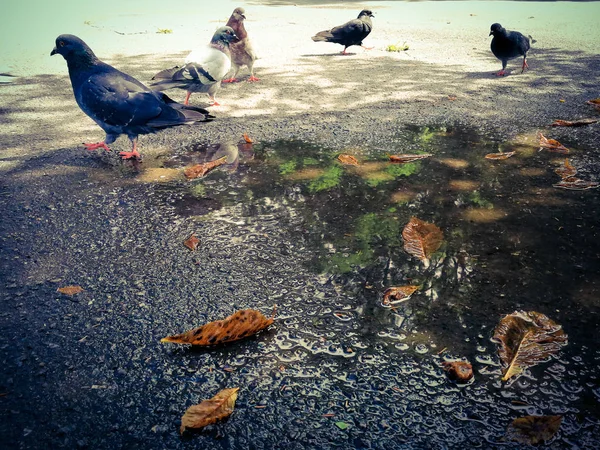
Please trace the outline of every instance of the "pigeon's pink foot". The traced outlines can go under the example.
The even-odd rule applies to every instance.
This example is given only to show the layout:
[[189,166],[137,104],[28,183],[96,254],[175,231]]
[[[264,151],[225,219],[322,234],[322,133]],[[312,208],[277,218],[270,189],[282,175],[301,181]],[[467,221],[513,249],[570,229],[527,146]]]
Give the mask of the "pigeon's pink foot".
[[524,59],[522,67],[522,72],[520,73],[523,73],[526,68],[529,69],[529,67],[526,61]]
[[136,158],[137,159],[141,159],[141,155],[135,149],[130,152],[120,152],[119,154],[123,160]]
[[221,106],[221,104],[216,101],[214,101],[208,106]]
[[189,99],[192,93],[191,92],[187,92],[186,96],[184,100],[184,105],[188,106],[189,104]]
[[498,76],[504,76],[505,74],[505,70],[502,70],[500,71],[494,75]]
[[87,150],[92,151],[97,149],[102,148],[109,152],[112,150],[104,143],[106,142],[100,142],[98,143],[83,143]]
[[257,82],[261,80],[253,75],[251,75],[248,79],[247,81],[250,82]]
[[239,81],[235,78],[233,77],[231,78],[222,80],[222,83],[232,83],[237,82]]
[[374,47],[369,47],[363,46],[361,45],[362,48],[366,50],[373,50]]

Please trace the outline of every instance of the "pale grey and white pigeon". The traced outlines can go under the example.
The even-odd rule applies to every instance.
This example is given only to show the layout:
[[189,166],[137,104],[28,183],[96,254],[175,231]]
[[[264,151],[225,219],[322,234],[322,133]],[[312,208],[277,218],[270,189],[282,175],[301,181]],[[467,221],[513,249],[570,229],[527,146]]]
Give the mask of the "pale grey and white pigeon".
[[311,40],[318,42],[322,41],[336,43],[343,45],[345,47],[341,54],[346,54],[346,49],[351,46],[356,45],[366,48],[362,45],[362,41],[371,33],[373,25],[371,19],[374,16],[371,10],[362,10],[356,19],[350,21],[340,26],[337,26],[329,30],[318,32]]
[[491,24],[490,36],[494,35],[491,44],[491,49],[493,53],[498,59],[502,61],[502,70],[495,75],[500,76],[504,76],[508,60],[523,56],[522,72],[529,67],[526,61],[526,55],[530,48],[530,41],[534,41],[531,36],[527,37],[520,32],[507,30],[498,23]]
[[132,151],[119,153],[123,159],[138,158],[137,145],[138,135],[152,133],[167,127],[208,121],[214,118],[204,109],[185,106],[174,101],[161,92],[153,91],[134,78],[99,60],[84,41],[73,35],[65,34],[57,37],[54,48],[50,55],[61,54],[66,61],[75,99],[80,108],[105,131],[106,137],[104,142],[84,144],[89,151],[101,148],[110,151],[108,145],[112,143],[122,134],[127,134],[132,144]]
[[156,81],[151,86],[165,89],[174,88],[186,89],[187,93],[183,105],[188,105],[191,94],[195,92],[202,92],[207,93],[212,105],[219,105],[215,96],[221,85],[221,81],[231,69],[230,43],[236,40],[237,36],[231,27],[225,26],[216,30],[208,46],[193,51],[186,57],[184,66],[164,70],[158,73],[151,79]]
[[250,76],[247,81],[252,82],[261,81],[254,76],[253,67],[255,61],[257,57],[244,25],[245,15],[245,10],[239,6],[233,12],[226,25],[232,28],[239,40],[230,44],[231,59],[233,70],[232,77],[222,81],[226,83],[237,81],[236,77],[241,67],[247,66],[250,72]]

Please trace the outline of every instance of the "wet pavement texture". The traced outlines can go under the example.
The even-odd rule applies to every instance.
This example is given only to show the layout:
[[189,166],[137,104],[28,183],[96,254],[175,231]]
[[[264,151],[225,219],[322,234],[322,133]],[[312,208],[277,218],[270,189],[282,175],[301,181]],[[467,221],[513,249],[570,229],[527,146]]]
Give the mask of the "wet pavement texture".
[[[568,191],[551,187],[561,179],[554,172],[565,156],[538,150],[535,134],[518,136],[509,143],[461,126],[434,125],[399,128],[389,145],[336,150],[300,141],[192,145],[139,163],[121,162],[112,154],[67,150],[32,158],[0,184],[1,223],[0,280],[2,284],[0,398],[3,448],[382,448],[523,448],[520,444],[502,441],[509,422],[524,415],[565,415],[559,434],[542,448],[596,448],[600,431],[597,331],[600,270],[598,191]],[[535,366],[511,382],[501,383],[501,367],[491,335],[501,317],[518,309],[540,311],[563,326],[570,342],[555,359]],[[159,343],[161,338],[225,317],[239,309],[252,308],[268,314],[277,305],[276,323],[261,334],[229,345],[200,350]],[[229,387],[240,387],[235,412],[228,420],[180,437],[178,432],[181,416],[188,407]],[[427,267],[404,251],[401,231],[412,215],[437,225],[444,231],[445,242]],[[473,362],[475,377],[466,386],[448,381],[440,362],[462,357]],[[420,284],[422,288],[392,310],[381,305],[384,288],[404,284]],[[583,179],[597,180],[598,167],[573,140],[571,159]],[[187,181],[182,174],[183,167],[223,157],[228,162],[199,180]],[[432,153],[430,158],[402,165],[388,163],[387,153]],[[70,298],[55,291],[65,285],[81,285],[86,291]],[[516,156],[503,161],[486,160],[485,153],[516,150]],[[351,153],[362,162],[358,167],[341,165],[336,157],[341,153]],[[190,252],[182,243],[193,231],[201,239],[198,251]]]

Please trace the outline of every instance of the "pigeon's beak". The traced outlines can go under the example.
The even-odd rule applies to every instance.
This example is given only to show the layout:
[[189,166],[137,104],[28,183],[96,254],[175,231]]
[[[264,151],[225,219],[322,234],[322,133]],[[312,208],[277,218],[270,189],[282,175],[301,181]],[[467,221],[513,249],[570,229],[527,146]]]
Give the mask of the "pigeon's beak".
[[488,36],[491,36],[493,33],[491,30]]
[[244,14],[240,14],[240,15],[245,21],[246,17]]
[[58,53],[56,46],[55,49],[54,47],[50,54],[50,56],[52,56]]

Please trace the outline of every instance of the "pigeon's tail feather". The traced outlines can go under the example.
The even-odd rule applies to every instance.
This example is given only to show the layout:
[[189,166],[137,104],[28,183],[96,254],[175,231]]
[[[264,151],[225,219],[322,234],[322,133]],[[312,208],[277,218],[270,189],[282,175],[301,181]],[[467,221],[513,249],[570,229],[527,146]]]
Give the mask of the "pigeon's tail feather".
[[[187,105],[182,104],[175,101],[170,98],[166,94],[162,93],[163,101],[171,107],[176,110],[180,112],[188,119],[192,119],[195,121],[209,121],[213,120],[216,116],[211,115],[208,110],[198,107]],[[198,117],[202,116],[202,118]]]
[[317,33],[316,35],[312,37],[312,40],[316,42],[325,41],[329,41],[334,38],[333,34],[328,30],[324,31],[322,31]]
[[161,89],[180,88],[186,88],[189,84],[189,80],[186,80],[183,74],[183,69],[176,65],[174,68],[162,70],[151,78],[156,81],[149,85],[153,87],[157,87]]
[[531,44],[535,44],[537,41],[530,35],[528,35],[528,38]]
[[165,104],[160,115],[147,123],[148,126],[154,129],[158,129],[198,122],[205,122],[213,120],[215,117],[211,115],[208,111],[202,108],[184,105],[173,100],[164,93],[155,91],[155,92]]
[[180,67],[179,66],[175,66],[174,68],[162,70],[155,75],[153,76],[152,80],[171,80],[176,79],[176,74],[180,71]]

